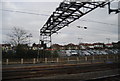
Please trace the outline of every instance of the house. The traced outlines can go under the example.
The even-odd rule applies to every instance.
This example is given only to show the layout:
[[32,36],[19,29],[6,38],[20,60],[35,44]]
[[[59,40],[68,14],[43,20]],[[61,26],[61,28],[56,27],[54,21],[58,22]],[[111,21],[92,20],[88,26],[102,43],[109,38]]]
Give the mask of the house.
[[94,44],[87,44],[87,48],[90,49],[94,49]]
[[95,43],[93,44],[95,49],[103,49],[104,47],[104,43]]
[[80,45],[82,50],[83,49],[93,49],[94,47],[94,45],[89,43],[82,43]]
[[65,46],[62,46],[61,44],[60,49],[61,50],[65,50]]
[[109,43],[104,45],[106,46],[104,47],[109,48],[113,48],[113,44]]
[[71,43],[67,45],[64,45],[65,49],[68,50],[75,50],[79,49],[79,46]]
[[36,44],[34,42],[31,48],[33,50],[37,50],[41,48],[41,44]]
[[87,44],[86,43],[83,43],[79,44],[80,49],[87,49]]
[[60,50],[61,49],[61,45],[57,44],[54,44],[50,47],[52,47],[52,49],[56,50]]

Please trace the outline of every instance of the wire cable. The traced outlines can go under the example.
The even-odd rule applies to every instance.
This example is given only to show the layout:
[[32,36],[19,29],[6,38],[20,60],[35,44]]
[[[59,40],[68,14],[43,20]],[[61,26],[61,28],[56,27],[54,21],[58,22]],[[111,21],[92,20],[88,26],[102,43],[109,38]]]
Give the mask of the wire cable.
[[86,20],[82,19],[78,21],[90,22],[92,22],[102,24],[110,25],[115,26],[120,26],[116,24],[107,23],[98,21],[90,20]]
[[30,12],[19,11],[13,10],[1,9],[0,10],[5,11],[12,12],[23,13],[35,15],[47,16],[51,16],[50,15],[44,14],[42,14]]

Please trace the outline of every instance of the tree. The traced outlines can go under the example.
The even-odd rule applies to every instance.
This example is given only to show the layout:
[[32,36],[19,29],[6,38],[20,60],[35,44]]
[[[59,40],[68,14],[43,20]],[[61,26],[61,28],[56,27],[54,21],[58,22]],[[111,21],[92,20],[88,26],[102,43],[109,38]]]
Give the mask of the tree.
[[13,27],[13,29],[12,33],[8,34],[10,44],[15,45],[13,46],[18,46],[20,44],[28,44],[29,40],[29,37],[31,36],[28,36],[32,34],[28,34],[27,31],[24,30],[20,28]]

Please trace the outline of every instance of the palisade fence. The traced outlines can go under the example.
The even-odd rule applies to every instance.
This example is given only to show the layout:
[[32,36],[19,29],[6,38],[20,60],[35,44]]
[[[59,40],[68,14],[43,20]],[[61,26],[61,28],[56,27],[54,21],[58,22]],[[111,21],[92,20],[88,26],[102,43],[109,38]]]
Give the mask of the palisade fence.
[[22,59],[24,58],[18,59],[3,59],[2,62],[3,65],[14,64],[30,64],[45,63],[92,63],[101,62],[99,63],[104,62],[118,62],[120,57],[120,54],[112,54],[108,55],[95,55],[85,56],[71,57],[66,57],[52,58],[53,57],[49,58],[42,58],[36,59],[38,58],[28,59]]

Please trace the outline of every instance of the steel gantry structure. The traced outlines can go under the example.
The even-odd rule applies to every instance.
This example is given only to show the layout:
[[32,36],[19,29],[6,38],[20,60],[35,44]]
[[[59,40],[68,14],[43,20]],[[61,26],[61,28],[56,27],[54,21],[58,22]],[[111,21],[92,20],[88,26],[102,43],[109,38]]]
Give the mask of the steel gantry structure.
[[105,0],[99,1],[93,0],[85,2],[82,2],[78,0],[76,1],[72,1],[72,2],[68,0],[66,1],[64,1],[60,3],[59,7],[57,7],[55,11],[52,14],[44,25],[40,30],[40,41],[43,48],[44,50],[46,47],[46,43],[48,46],[48,43],[50,47],[51,46],[52,38],[51,40],[51,35],[55,33],[66,26],[67,26],[74,21],[85,15],[90,12],[99,7],[103,7],[111,1],[109,0]]

